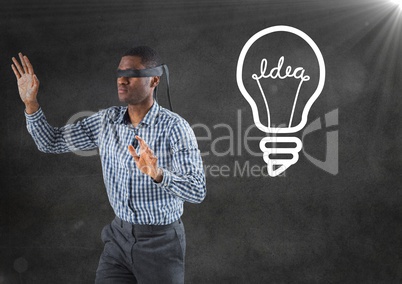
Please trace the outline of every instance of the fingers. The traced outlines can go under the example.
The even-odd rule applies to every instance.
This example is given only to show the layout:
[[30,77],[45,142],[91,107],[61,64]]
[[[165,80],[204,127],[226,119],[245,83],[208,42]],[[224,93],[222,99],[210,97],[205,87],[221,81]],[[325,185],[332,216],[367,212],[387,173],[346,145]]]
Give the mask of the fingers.
[[140,152],[141,156],[138,155],[134,147],[131,145],[128,146],[128,149],[136,164],[136,165],[141,172],[148,175],[154,179],[158,179],[160,183],[161,174],[157,165],[159,163],[157,162],[158,158],[154,155],[154,152],[153,152],[142,138],[138,136],[134,137],[139,141],[140,147]]
[[[33,66],[32,65],[29,60],[27,56],[23,56],[24,61],[26,65],[28,73],[32,75],[34,74]],[[25,68],[24,69],[25,71]]]
[[131,145],[129,145],[129,150],[131,154],[132,152],[133,157],[134,157],[133,153],[135,153],[135,156],[139,158],[140,157],[139,154],[147,154],[146,156],[151,159],[155,159],[154,152],[141,137],[137,136],[134,137],[139,141],[140,147],[140,153],[138,154],[135,150],[135,148]]
[[24,72],[21,66],[15,57],[12,57],[12,60],[16,69],[18,70],[19,76],[20,78],[24,73]]
[[139,136],[138,135],[134,137],[139,141],[140,145],[140,146],[147,147],[148,147],[148,146],[144,140]]
[[154,154],[153,150],[149,147],[147,143],[140,137],[139,136],[135,136],[135,138],[139,141],[140,145],[140,151],[143,152],[147,152],[151,154],[152,155]]
[[21,65],[15,57],[12,57],[12,60],[14,64],[12,66],[13,71],[17,78],[17,79],[21,77],[23,74],[27,73],[33,75],[34,73],[33,67],[29,60],[27,56],[24,56],[21,52],[18,54],[21,63]]
[[32,87],[33,87],[35,92],[36,92],[38,91],[40,82],[39,81],[36,75],[33,75],[33,79],[32,82],[33,80]]
[[137,161],[140,159],[140,158],[135,149],[131,144],[130,146],[129,144],[128,149],[130,153],[136,162]]
[[21,76],[14,64],[11,65],[11,66],[14,73],[17,79],[21,78]]
[[22,53],[21,52],[18,54],[24,71],[24,73],[28,73],[28,69],[26,65],[25,59]]
[[34,83],[35,88],[36,87],[39,87],[40,82],[39,81],[39,80],[35,74],[33,76],[34,81],[33,79]]

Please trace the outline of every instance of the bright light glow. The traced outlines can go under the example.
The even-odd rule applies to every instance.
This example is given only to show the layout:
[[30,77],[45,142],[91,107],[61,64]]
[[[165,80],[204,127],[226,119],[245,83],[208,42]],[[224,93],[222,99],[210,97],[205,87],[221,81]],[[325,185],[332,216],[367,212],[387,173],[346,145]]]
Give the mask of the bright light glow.
[[392,2],[398,5],[399,5],[399,6],[402,10],[402,0],[389,0]]

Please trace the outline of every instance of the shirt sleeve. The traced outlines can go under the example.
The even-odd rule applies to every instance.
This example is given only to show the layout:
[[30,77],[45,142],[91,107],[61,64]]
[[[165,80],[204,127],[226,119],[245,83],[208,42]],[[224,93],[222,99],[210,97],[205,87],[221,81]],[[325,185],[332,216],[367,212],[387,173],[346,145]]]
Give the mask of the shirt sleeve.
[[184,121],[175,124],[170,134],[170,141],[172,152],[172,169],[163,169],[163,179],[158,185],[170,193],[180,198],[185,201],[192,203],[201,203],[206,195],[206,183],[202,160],[198,147],[195,135],[189,124]]
[[98,142],[98,136],[100,128],[101,115],[100,112],[93,114],[93,115],[73,124],[69,124],[62,127],[52,127],[47,121],[41,107],[37,112],[30,114],[25,113],[28,131],[32,137],[39,150],[46,153],[62,153],[81,150],[89,150],[97,148]]

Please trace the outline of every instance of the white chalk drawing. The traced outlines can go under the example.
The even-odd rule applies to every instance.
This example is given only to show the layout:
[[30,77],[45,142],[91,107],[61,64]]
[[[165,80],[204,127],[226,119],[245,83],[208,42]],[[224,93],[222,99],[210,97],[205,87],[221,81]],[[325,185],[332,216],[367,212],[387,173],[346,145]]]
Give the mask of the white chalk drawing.
[[[274,177],[279,175],[299,160],[299,152],[302,148],[302,141],[296,137],[278,137],[277,135],[283,133],[294,133],[299,131],[306,125],[309,112],[313,104],[320,95],[324,87],[326,73],[324,59],[320,50],[313,40],[306,34],[300,30],[293,27],[283,25],[270,27],[260,31],[251,37],[246,43],[241,51],[237,64],[236,77],[239,90],[244,97],[251,106],[254,123],[259,130],[269,134],[273,134],[272,136],[263,138],[260,143],[260,148],[263,152],[263,158],[268,166],[268,172],[270,176]],[[287,66],[283,73],[282,69],[285,59],[285,55],[279,58],[277,66],[273,68],[267,74],[267,61],[265,58],[261,60],[260,75],[254,74],[251,76],[256,82],[263,98],[268,118],[268,125],[263,125],[260,120],[259,111],[256,103],[253,98],[246,89],[243,82],[243,66],[247,53],[253,44],[259,39],[270,34],[279,32],[290,33],[302,38],[313,50],[318,62],[319,70],[319,77],[317,87],[305,105],[303,110],[301,119],[299,124],[292,126],[293,117],[299,94],[301,88],[303,83],[310,80],[309,76],[305,74],[305,69],[301,67],[294,68]],[[274,127],[271,123],[269,104],[259,80],[267,78],[282,80],[286,78],[292,78],[300,80],[295,96],[288,126],[286,127]],[[278,147],[281,143],[285,147]],[[294,147],[288,145],[293,143]],[[279,155],[279,159],[275,157]]]

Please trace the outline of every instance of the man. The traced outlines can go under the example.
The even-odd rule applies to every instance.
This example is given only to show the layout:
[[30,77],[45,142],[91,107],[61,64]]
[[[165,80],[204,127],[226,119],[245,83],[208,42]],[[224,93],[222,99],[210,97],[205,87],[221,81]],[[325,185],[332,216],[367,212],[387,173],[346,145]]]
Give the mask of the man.
[[161,70],[160,59],[154,50],[148,47],[140,46],[127,51],[123,56],[118,67],[117,83],[119,100],[128,105],[124,107],[112,107],[101,111],[77,123],[59,128],[49,126],[37,100],[39,81],[28,58],[20,53],[20,64],[16,58],[12,58],[12,68],[17,79],[20,96],[25,105],[27,128],[39,150],[49,153],[62,153],[77,150],[87,150],[98,148],[108,197],[116,216],[112,223],[103,228],[101,237],[105,245],[96,274],[96,283],[184,283],[185,234],[183,224],[180,218],[183,212],[183,202],[200,203],[206,195],[205,178],[201,159],[194,133],[188,123],[178,115],[159,106],[153,97],[154,90],[160,81],[160,76],[155,76],[155,71]]

